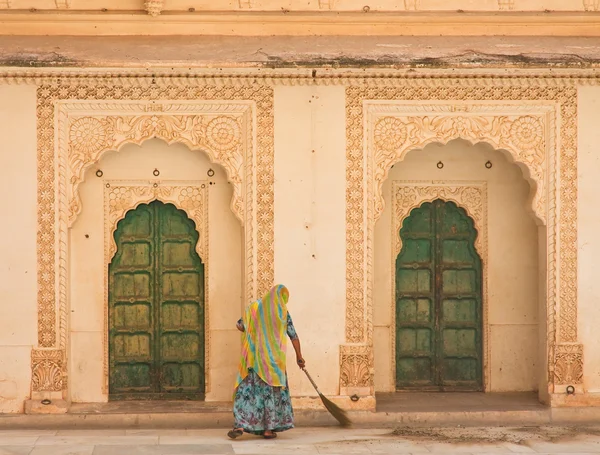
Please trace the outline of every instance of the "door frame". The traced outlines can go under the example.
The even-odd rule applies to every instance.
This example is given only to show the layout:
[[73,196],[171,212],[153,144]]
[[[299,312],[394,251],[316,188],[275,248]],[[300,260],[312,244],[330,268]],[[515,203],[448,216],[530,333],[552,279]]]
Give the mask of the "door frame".
[[396,286],[395,278],[396,272],[396,259],[402,248],[402,242],[399,233],[403,223],[413,209],[420,207],[423,203],[432,202],[437,199],[453,202],[466,211],[467,215],[471,218],[478,233],[475,243],[475,248],[481,259],[482,269],[482,387],[485,392],[489,392],[491,372],[488,314],[488,234],[487,211],[487,184],[483,181],[445,181],[444,183],[428,181],[408,181],[394,180],[392,184],[392,219],[391,226],[392,234],[391,263],[390,334],[390,390],[396,390]]
[[196,225],[199,237],[196,247],[196,251],[204,265],[204,343],[205,349],[204,366],[205,396],[210,390],[210,338],[209,334],[210,326],[209,316],[210,312],[209,272],[208,201],[208,190],[209,182],[204,180],[192,181],[182,181],[154,182],[138,180],[107,180],[104,186],[104,217],[105,221],[104,244],[104,286],[103,381],[103,393],[108,395],[109,385],[109,293],[108,285],[109,279],[109,264],[117,250],[117,246],[114,240],[114,235],[119,221],[124,218],[127,212],[136,208],[140,205],[157,200],[166,204],[171,203],[178,209],[183,210]]

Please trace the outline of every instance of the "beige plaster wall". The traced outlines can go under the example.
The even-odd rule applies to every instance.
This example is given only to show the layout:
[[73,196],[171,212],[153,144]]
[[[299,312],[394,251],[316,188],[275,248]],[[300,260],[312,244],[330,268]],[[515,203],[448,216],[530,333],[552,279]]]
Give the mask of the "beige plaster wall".
[[37,342],[37,295],[36,260],[37,202],[36,180],[37,176],[36,139],[36,90],[33,85],[0,86],[0,174],[0,189],[3,195],[0,199],[0,210],[2,221],[0,225],[0,412],[23,412],[23,400],[30,396],[31,365],[31,349]]
[[599,193],[598,180],[600,173],[600,130],[597,125],[600,114],[600,87],[580,87],[578,91],[578,265],[578,317],[579,341],[583,343],[584,355],[584,388],[587,392],[600,393],[600,336],[597,335],[600,322],[600,283],[598,269],[598,263],[600,256],[600,214],[597,209]]
[[[70,307],[69,392],[73,402],[99,402],[108,400],[103,392],[104,320],[104,216],[103,193],[105,180],[157,180],[166,185],[169,181],[188,180],[208,180],[207,172],[211,167],[215,172],[209,190],[208,214],[209,218],[208,301],[210,349],[209,359],[210,389],[207,394],[207,400],[230,400],[237,367],[238,355],[223,355],[240,351],[240,335],[234,327],[242,309],[242,225],[229,208],[232,192],[223,169],[209,161],[205,153],[190,151],[186,146],[178,144],[170,146],[159,140],[150,140],[140,146],[126,145],[121,151],[106,153],[97,166],[87,171],[85,182],[81,185],[82,211],[70,232]],[[99,168],[103,171],[103,178],[96,177],[94,171]],[[159,169],[160,175],[157,179],[152,173],[155,168]]]
[[[339,394],[339,345],[344,342],[345,292],[345,96],[343,87],[291,87],[275,86],[275,280],[288,285],[290,292],[289,308],[301,340],[307,367],[324,394],[333,395]],[[294,396],[315,394],[310,384],[295,365],[295,357],[290,345],[288,363],[290,386]]]
[[[541,358],[538,345],[539,298],[538,285],[538,229],[528,207],[530,188],[517,165],[511,164],[503,154],[484,144],[472,146],[462,141],[454,141],[444,146],[433,144],[424,149],[410,152],[404,161],[395,165],[384,185],[385,210],[375,228],[374,350],[375,356],[375,383],[377,391],[394,391],[395,372],[391,369],[392,352],[390,326],[394,312],[392,294],[392,231],[391,182],[395,180],[487,181],[488,199],[488,314],[490,353],[486,390],[494,392],[538,390]],[[488,171],[484,165],[488,159],[494,164]],[[436,163],[441,160],[444,164],[443,170],[437,169]]]

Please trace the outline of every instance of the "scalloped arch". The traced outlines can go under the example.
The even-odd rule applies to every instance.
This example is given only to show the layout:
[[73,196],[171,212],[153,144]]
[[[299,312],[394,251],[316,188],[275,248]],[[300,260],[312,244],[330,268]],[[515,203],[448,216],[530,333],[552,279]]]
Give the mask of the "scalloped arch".
[[[180,143],[185,145],[192,151],[200,151],[205,152],[211,162],[221,165],[225,170],[228,180],[233,186],[231,209],[239,220],[244,224],[244,196],[243,192],[245,147],[247,140],[244,136],[243,119],[245,112],[225,114],[210,112],[203,114],[174,115],[169,113],[152,113],[140,115],[100,115],[70,116],[66,121],[66,128],[60,128],[64,135],[68,130],[68,140],[58,144],[68,149],[67,171],[69,175],[68,180],[68,226],[71,227],[82,208],[79,187],[84,180],[86,170],[101,160],[106,153],[112,151],[120,151],[125,145],[132,144],[140,146],[146,141],[155,138],[161,139],[169,145]],[[219,124],[220,128],[214,128],[215,123]]]
[[532,210],[542,225],[547,223],[547,189],[545,169],[554,150],[556,117],[555,106],[543,105],[515,105],[480,103],[427,104],[416,106],[399,102],[387,104],[366,102],[367,147],[372,160],[374,219],[377,220],[383,211],[384,203],[382,188],[392,166],[402,161],[411,150],[421,150],[433,143],[445,144],[459,138],[473,144],[486,143],[510,156],[511,160],[527,171],[523,175],[530,183],[532,194]]

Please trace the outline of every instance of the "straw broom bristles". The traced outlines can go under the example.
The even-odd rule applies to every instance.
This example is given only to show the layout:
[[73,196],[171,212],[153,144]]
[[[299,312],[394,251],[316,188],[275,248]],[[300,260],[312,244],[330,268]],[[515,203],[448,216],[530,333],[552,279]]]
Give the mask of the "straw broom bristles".
[[342,409],[323,395],[319,390],[316,384],[308,372],[304,367],[303,370],[307,376],[309,380],[319,395],[320,398],[328,412],[339,422],[341,426],[346,427],[351,426],[351,421],[344,410]]

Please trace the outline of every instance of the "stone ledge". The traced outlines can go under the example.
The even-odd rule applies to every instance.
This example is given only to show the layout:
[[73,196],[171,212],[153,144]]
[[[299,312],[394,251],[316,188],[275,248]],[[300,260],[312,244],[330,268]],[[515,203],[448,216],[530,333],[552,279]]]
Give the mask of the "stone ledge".
[[73,13],[48,11],[43,14],[33,14],[19,10],[0,13],[0,35],[73,35],[77,36],[144,35],[164,36],[168,35],[191,36],[205,35],[252,36],[288,35],[305,36],[345,35],[430,36],[600,36],[600,15],[586,12],[528,12],[512,13],[484,12],[369,12],[295,12],[220,12],[212,11],[190,14],[173,12],[153,18],[143,14],[112,13],[108,15],[100,12],[78,11]]
[[60,399],[54,400],[48,400],[49,402],[45,404],[45,400],[29,400],[25,401],[24,410],[25,415],[45,414],[65,414],[68,412],[69,406],[68,402],[64,400]]

